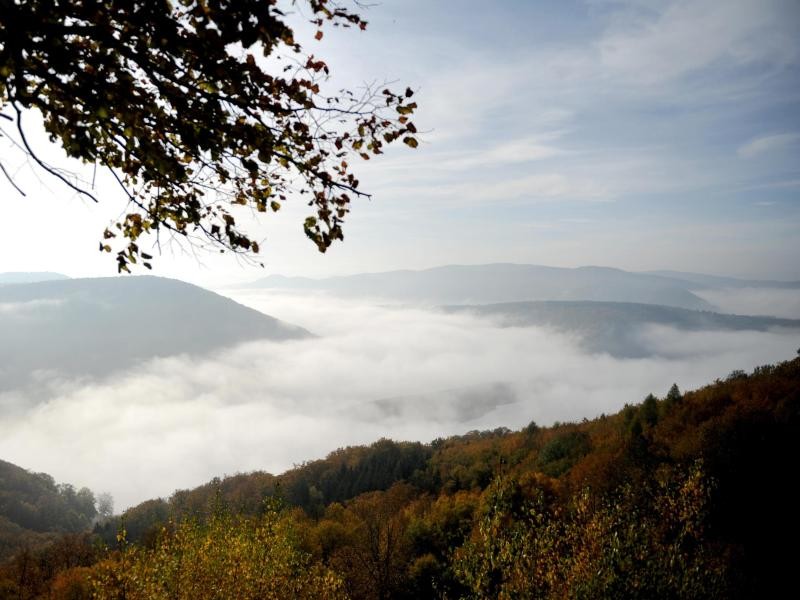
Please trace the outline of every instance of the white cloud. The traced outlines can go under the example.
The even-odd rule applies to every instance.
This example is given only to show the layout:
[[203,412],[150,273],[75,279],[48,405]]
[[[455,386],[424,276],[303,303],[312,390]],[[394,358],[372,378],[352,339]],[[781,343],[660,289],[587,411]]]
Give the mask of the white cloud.
[[413,199],[418,199],[424,203],[434,199],[440,207],[446,202],[463,206],[477,206],[482,204],[519,202],[546,202],[564,199],[582,201],[608,200],[612,197],[611,191],[600,182],[596,182],[583,173],[542,172],[530,174],[506,174],[475,178],[465,181],[461,180],[441,182],[437,185],[394,186],[385,193],[384,197],[396,197],[409,196]]
[[43,309],[47,310],[60,306],[64,303],[64,299],[39,299],[22,302],[10,302],[0,303],[0,314],[23,316],[27,313],[37,312]]
[[530,199],[546,199],[571,198],[595,200],[608,198],[609,193],[601,184],[568,176],[561,173],[541,173],[515,178],[510,178],[505,181],[480,185],[473,188],[473,194],[489,199],[510,199],[523,197]]
[[397,156],[386,162],[366,164],[364,169],[370,181],[377,185],[387,186],[399,181],[408,181],[409,173],[413,173],[415,182],[439,181],[446,177],[469,175],[492,168],[536,162],[555,157],[561,157],[572,153],[556,144],[563,135],[564,131],[548,131],[502,142],[481,144],[469,149],[454,148],[449,145],[439,146],[425,143],[422,150],[412,155]]
[[539,160],[557,155],[563,153],[563,151],[543,143],[538,139],[534,138],[532,139],[523,139],[515,140],[496,146],[486,153],[486,159],[491,162],[504,163],[527,162]]
[[798,54],[797,41],[792,33],[796,9],[783,10],[785,2],[766,0],[731,0],[722,5],[714,0],[677,0],[642,11],[640,6],[635,6],[634,10],[615,14],[615,24],[598,43],[602,64],[612,72],[636,82],[646,84],[668,81],[719,63],[742,65],[762,62],[782,64],[796,62]]
[[796,144],[800,138],[800,133],[792,132],[763,136],[752,139],[738,148],[737,153],[741,158],[752,158],[768,152],[772,152],[785,149]]
[[567,152],[550,143],[562,136],[558,131],[542,135],[517,139],[487,147],[485,150],[480,150],[464,153],[456,153],[449,157],[445,156],[443,160],[437,160],[434,167],[440,169],[465,170],[476,168],[485,168],[497,165],[509,165],[520,163],[533,162],[566,154]]

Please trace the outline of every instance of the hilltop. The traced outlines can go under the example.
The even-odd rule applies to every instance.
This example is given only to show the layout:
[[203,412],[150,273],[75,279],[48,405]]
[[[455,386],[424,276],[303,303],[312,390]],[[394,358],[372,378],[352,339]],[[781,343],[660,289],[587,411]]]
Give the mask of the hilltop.
[[3,340],[0,350],[0,391],[8,390],[45,377],[105,376],[123,371],[144,360],[180,354],[200,355],[245,342],[264,339],[278,341],[306,338],[312,335],[305,330],[270,317],[203,288],[172,279],[144,276],[45,281],[0,287],[0,330]]

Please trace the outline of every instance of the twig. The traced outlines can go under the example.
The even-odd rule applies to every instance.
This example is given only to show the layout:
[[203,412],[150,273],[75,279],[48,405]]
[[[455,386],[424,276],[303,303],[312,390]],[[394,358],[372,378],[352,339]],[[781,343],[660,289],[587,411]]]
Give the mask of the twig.
[[22,117],[22,113],[20,109],[13,101],[12,105],[17,114],[16,124],[19,134],[27,153],[40,167],[53,176],[59,179],[66,185],[77,193],[87,197],[96,203],[100,203],[94,195],[74,184],[61,174],[41,160],[34,152],[30,146],[24,133],[21,121]]
[[26,197],[25,193],[15,182],[5,169],[4,165],[0,161],[0,169],[6,177],[11,184],[17,191],[20,194],[24,197]]

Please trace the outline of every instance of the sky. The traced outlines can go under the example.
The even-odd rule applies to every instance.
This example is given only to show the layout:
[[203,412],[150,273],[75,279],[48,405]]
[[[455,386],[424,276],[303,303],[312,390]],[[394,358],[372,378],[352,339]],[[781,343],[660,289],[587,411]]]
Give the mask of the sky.
[[[363,189],[374,194],[371,201],[356,201],[345,227],[345,241],[322,256],[302,234],[302,221],[309,209],[299,200],[257,225],[257,237],[264,240],[264,271],[226,257],[167,247],[156,261],[156,273],[207,285],[245,282],[269,274],[321,276],[443,265],[512,262],[559,266],[602,265],[634,270],[675,269],[744,277],[800,279],[800,89],[800,5],[794,0],[695,0],[475,1],[384,0],[364,9],[368,30],[328,31],[320,42],[312,41],[313,30],[300,28],[309,49],[332,67],[332,86],[358,86],[368,82],[392,81],[416,89],[421,144],[417,151],[402,147],[358,167]],[[22,198],[0,177],[0,272],[48,270],[75,276],[113,275],[114,257],[96,251],[102,230],[124,210],[123,200],[101,171],[96,176],[99,206],[75,196],[46,174],[34,172],[6,137],[0,139],[0,158],[28,197]],[[39,129],[35,113],[25,117],[33,141],[45,156],[66,168],[83,168],[64,160]]]

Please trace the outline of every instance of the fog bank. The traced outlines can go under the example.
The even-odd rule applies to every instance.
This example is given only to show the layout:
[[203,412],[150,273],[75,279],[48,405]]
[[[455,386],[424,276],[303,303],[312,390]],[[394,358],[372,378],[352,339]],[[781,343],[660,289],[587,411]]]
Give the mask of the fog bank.
[[51,473],[57,479],[112,492],[118,509],[184,487],[199,485],[214,476],[257,469],[278,473],[298,463],[323,456],[337,447],[371,442],[381,437],[421,440],[503,425],[518,429],[533,420],[541,424],[592,417],[641,400],[650,391],[663,396],[674,381],[683,389],[703,385],[730,372],[792,357],[798,345],[797,334],[778,331],[686,333],[664,327],[649,327],[640,331],[660,356],[625,360],[584,352],[575,337],[536,327],[498,327],[493,321],[475,316],[392,306],[374,306],[351,300],[256,291],[230,293],[238,301],[314,332],[321,337],[278,342],[254,341],[201,358],[181,356],[152,360],[140,367],[105,380],[43,381],[36,403],[18,390],[0,394],[0,457],[27,468]]

